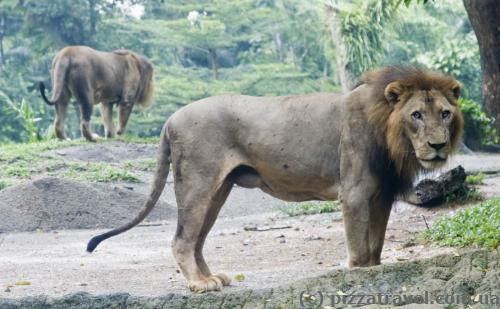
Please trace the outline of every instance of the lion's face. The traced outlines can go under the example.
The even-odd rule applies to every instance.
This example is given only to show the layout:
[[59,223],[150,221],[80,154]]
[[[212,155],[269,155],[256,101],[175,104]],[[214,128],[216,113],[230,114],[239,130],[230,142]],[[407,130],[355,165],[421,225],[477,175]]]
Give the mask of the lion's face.
[[437,90],[429,91],[418,91],[407,101],[402,110],[404,121],[405,134],[411,142],[415,151],[415,154],[420,164],[427,169],[436,168],[443,165],[452,149],[450,132],[454,129],[453,123],[459,112],[457,107],[450,104],[448,100]]
[[[462,116],[455,100],[450,101],[441,91],[435,89],[406,92],[400,87],[394,88],[394,83],[387,86],[386,93],[388,99],[397,100],[395,109],[397,117],[391,117],[389,121],[395,126],[399,126],[399,135],[403,135],[411,142],[416,158],[421,166],[425,169],[433,169],[443,166],[449,155],[457,145],[458,141],[456,130],[461,127]],[[449,91],[454,99],[459,97],[459,85],[458,83]]]

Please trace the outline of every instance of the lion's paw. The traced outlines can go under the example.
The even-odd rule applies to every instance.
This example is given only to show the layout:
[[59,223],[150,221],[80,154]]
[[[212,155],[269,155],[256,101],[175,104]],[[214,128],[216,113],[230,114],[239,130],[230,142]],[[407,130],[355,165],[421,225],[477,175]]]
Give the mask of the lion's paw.
[[226,274],[221,273],[219,274],[213,275],[207,278],[202,280],[190,281],[188,285],[189,289],[193,292],[198,293],[203,293],[211,291],[221,291],[222,287],[230,284],[231,280]]

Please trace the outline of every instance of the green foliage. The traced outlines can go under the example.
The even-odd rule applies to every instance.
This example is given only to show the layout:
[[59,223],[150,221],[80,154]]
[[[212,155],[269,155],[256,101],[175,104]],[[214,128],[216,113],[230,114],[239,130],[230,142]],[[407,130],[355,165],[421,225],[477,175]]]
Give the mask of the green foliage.
[[42,140],[39,130],[37,127],[36,123],[42,119],[38,118],[35,118],[34,113],[30,106],[24,99],[18,104],[14,102],[4,93],[0,91],[0,99],[3,99],[3,102],[7,103],[8,107],[17,114],[16,116],[20,118],[23,124],[24,131],[26,131],[27,136],[27,142],[34,142]]
[[466,178],[466,184],[471,185],[479,185],[483,184],[484,178],[485,178],[485,174],[481,172],[480,173],[469,175]]
[[459,39],[445,41],[444,44],[435,50],[417,56],[417,60],[428,67],[453,76],[463,84],[463,96],[475,100],[481,100],[481,71],[478,44],[475,37],[471,32],[465,36]]
[[473,246],[489,248],[497,248],[500,243],[500,198],[494,198],[480,203],[470,208],[461,210],[450,216],[446,216],[436,220],[430,229],[426,230],[423,234],[424,239],[431,241],[443,246]]
[[414,0],[416,1],[410,0],[403,0],[404,4],[407,6],[408,6],[413,2],[417,3],[418,4],[425,4],[429,2],[429,0]]
[[359,77],[362,73],[371,69],[380,61],[383,51],[383,42],[384,26],[392,16],[399,3],[391,0],[374,0],[366,2],[366,5],[342,13],[341,30],[344,43],[346,47],[347,65],[353,76]]
[[311,202],[295,203],[284,207],[279,209],[289,216],[309,215],[314,214],[327,213],[339,211],[341,210],[340,202],[336,201],[330,201],[326,202]]
[[480,105],[471,100],[463,99],[459,99],[459,105],[464,117],[465,128],[464,129],[464,141],[467,146],[473,149],[479,149],[484,144],[495,144],[499,142],[499,137],[493,125],[493,119],[488,117],[481,109]]

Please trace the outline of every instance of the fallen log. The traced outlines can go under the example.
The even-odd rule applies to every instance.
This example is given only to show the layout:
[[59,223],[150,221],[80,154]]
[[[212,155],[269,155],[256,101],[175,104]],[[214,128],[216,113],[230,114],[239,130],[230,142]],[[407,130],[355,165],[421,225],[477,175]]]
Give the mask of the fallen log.
[[405,201],[415,205],[427,207],[436,205],[444,201],[447,195],[457,191],[463,189],[465,185],[466,174],[464,168],[460,165],[442,174],[435,178],[428,178],[420,181],[415,185],[410,193],[406,196]]

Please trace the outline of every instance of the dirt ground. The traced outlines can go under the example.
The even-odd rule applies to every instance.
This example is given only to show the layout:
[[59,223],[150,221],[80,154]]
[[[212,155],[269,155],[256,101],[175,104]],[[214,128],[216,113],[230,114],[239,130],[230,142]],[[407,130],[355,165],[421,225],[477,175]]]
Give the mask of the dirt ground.
[[[144,224],[124,234],[106,241],[92,255],[85,252],[86,243],[93,236],[127,221],[137,213],[146,197],[151,176],[148,172],[140,176],[144,183],[126,183],[90,184],[52,178],[42,174],[27,183],[0,191],[0,211],[2,218],[0,226],[0,299],[23,299],[30,296],[44,295],[57,298],[74,292],[87,292],[93,295],[101,294],[126,293],[138,297],[157,297],[170,293],[189,296],[184,279],[178,270],[170,249],[170,243],[176,228],[175,201],[171,177],[154,214]],[[288,205],[259,191],[235,187],[224,207],[205,245],[205,256],[213,271],[225,271],[231,276],[245,277],[239,282],[235,280],[224,292],[233,293],[286,286],[303,279],[321,276],[330,271],[344,269],[346,254],[341,213],[288,217],[278,210]],[[445,206],[429,209],[398,202],[392,212],[383,253],[383,263],[410,262],[443,254],[456,255],[464,250],[426,246],[418,243],[417,235],[438,217],[465,206]],[[126,158],[151,158],[156,156],[156,147],[151,145],[114,143],[75,147],[48,152],[45,156],[61,156],[67,160],[112,162]],[[500,154],[457,155],[448,167],[461,163],[468,172],[484,171],[490,173],[479,190],[489,197],[500,195],[500,175],[493,173],[500,171]],[[15,285],[24,280],[30,285]],[[250,227],[259,227],[264,231],[257,231]]]

